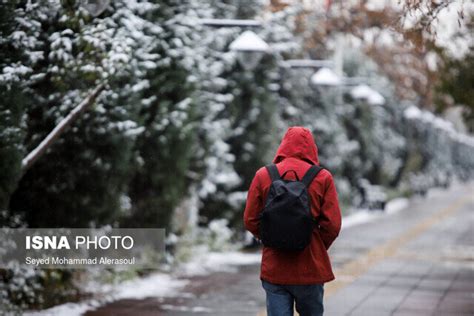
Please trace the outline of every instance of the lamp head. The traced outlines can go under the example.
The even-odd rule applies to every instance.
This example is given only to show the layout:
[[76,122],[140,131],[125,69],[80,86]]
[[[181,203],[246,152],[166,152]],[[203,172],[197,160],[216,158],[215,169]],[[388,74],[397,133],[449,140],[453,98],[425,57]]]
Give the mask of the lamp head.
[[245,31],[230,44],[229,48],[237,53],[237,58],[242,67],[246,70],[251,70],[255,69],[262,58],[270,49],[269,45],[256,34],[251,31]]

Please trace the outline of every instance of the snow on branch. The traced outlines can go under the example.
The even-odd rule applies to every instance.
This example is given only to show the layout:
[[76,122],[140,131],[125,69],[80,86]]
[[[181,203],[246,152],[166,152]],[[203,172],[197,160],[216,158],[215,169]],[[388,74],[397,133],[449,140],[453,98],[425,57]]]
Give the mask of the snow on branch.
[[24,172],[30,168],[60,136],[89,106],[91,106],[105,87],[105,83],[102,83],[95,88],[89,95],[66,116],[46,137],[43,141],[22,160],[22,172]]
[[318,69],[323,67],[327,67],[329,68],[334,66],[334,62],[331,60],[322,60],[302,59],[290,59],[282,62],[283,67],[294,68],[316,68]]
[[455,130],[452,123],[448,121],[437,116],[430,112],[425,110],[421,110],[413,105],[404,110],[404,117],[410,120],[417,120],[425,123],[439,130],[443,130],[453,139],[470,147],[474,147],[474,137],[470,136],[471,135],[461,133]]
[[235,19],[200,19],[199,22],[204,25],[208,26],[219,27],[234,27],[232,26],[241,27],[261,27],[262,23],[258,21],[253,20]]

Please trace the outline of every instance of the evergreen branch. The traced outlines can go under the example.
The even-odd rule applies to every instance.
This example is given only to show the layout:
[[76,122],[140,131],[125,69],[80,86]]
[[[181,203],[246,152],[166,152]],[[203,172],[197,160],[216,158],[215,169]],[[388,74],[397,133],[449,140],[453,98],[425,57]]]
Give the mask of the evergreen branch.
[[80,116],[87,108],[91,106],[105,87],[106,83],[101,83],[80,103],[47,135],[43,141],[22,160],[22,165],[21,169],[23,173],[27,171],[46,151],[61,135],[73,122],[77,120]]

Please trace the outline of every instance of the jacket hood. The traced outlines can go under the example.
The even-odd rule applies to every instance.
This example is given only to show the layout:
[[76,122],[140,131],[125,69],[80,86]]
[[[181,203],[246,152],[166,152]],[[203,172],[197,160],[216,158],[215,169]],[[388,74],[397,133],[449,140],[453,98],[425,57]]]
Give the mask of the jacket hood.
[[288,129],[283,138],[274,158],[273,163],[277,163],[280,162],[286,158],[293,157],[307,162],[314,165],[319,165],[318,154],[318,150],[311,131],[306,128],[298,126],[288,128]]

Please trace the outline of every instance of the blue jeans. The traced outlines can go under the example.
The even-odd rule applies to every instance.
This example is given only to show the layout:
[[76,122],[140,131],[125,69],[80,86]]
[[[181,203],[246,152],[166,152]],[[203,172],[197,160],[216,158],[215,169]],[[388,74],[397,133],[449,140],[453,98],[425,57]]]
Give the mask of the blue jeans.
[[262,280],[262,285],[266,293],[266,298],[267,316],[294,316],[294,303],[297,312],[302,316],[322,316],[324,311],[323,306],[323,297],[324,291],[323,284],[303,285],[278,285]]

